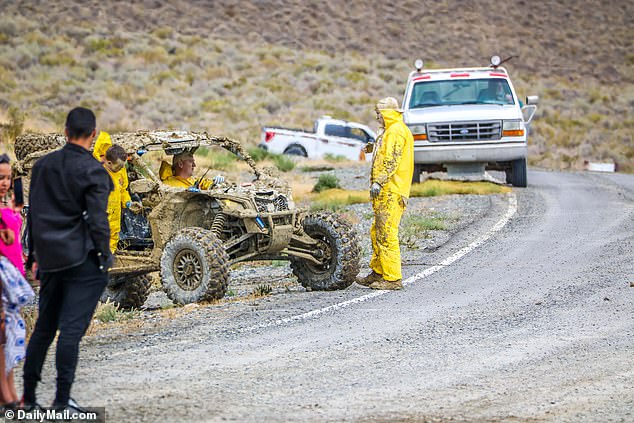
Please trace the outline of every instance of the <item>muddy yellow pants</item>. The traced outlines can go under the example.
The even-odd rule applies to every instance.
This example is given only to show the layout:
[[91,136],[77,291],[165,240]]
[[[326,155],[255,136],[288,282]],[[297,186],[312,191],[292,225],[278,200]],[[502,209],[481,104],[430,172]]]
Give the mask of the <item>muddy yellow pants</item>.
[[121,206],[118,202],[117,204],[109,204],[107,212],[110,230],[110,248],[113,253],[116,251],[119,239],[119,235],[121,228],[121,216],[122,210]]
[[373,254],[370,263],[371,269],[377,273],[383,275],[383,278],[388,281],[394,281],[402,279],[401,268],[401,258],[398,234],[399,224],[405,208],[405,203],[403,197],[399,194],[385,191],[381,191],[378,197],[373,200],[374,221],[371,228],[371,237],[373,249]]

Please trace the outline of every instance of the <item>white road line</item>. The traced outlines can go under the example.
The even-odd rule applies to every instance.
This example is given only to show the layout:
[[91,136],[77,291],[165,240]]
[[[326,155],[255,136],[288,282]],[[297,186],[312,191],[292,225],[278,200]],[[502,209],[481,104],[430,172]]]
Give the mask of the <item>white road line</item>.
[[[408,278],[402,283],[405,285],[409,285],[427,277],[448,266],[465,256],[484,243],[505,226],[517,211],[517,198],[513,192],[508,195],[508,206],[507,210],[500,220],[490,229],[471,243],[443,260],[438,264]],[[333,311],[345,308],[384,295],[394,292],[392,291],[374,291],[366,295],[301,314],[281,319],[247,328],[243,331],[253,331],[259,329],[287,324],[308,319]]]

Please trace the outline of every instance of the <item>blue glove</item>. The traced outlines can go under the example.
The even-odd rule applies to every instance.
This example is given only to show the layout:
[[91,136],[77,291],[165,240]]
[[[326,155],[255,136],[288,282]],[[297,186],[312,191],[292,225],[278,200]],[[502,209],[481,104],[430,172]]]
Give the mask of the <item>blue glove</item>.
[[382,188],[382,187],[379,183],[375,182],[374,182],[371,187],[370,190],[370,195],[372,199],[374,199],[378,197]]
[[213,178],[214,185],[218,185],[223,183],[225,182],[225,178],[221,175],[218,175]]

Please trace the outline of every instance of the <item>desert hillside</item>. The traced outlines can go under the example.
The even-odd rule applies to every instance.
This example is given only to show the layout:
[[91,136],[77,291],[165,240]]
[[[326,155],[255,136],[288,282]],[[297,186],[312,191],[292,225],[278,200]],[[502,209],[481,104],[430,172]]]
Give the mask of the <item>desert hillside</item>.
[[630,113],[634,104],[634,29],[629,20],[634,14],[634,3],[627,1],[580,1],[536,2],[521,0],[509,2],[411,1],[382,3],[330,1],[317,2],[289,1],[144,1],[128,3],[110,1],[62,2],[26,1],[0,1],[0,120],[13,121],[12,130],[24,116],[26,129],[58,131],[68,108],[81,103],[96,109],[102,129],[111,130],[163,127],[205,129],[256,143],[261,125],[309,126],[321,113],[371,124],[373,100],[386,95],[401,96],[412,60],[420,56],[433,66],[485,65],[491,53],[519,56],[507,65],[520,95],[536,94],[542,97],[531,142],[531,163],[552,168],[578,168],[584,159],[617,161],[624,170],[634,171],[634,119]]

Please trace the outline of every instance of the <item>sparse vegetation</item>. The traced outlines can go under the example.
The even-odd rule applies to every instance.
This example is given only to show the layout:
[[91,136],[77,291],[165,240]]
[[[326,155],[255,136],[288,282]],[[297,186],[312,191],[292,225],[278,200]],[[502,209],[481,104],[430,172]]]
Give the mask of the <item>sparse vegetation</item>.
[[280,171],[284,172],[288,172],[294,169],[296,164],[291,158],[285,155],[272,155],[271,157],[275,165]]
[[260,148],[253,147],[248,149],[248,152],[255,162],[259,163],[262,162],[269,161],[273,163],[277,169],[283,172],[288,172],[294,169],[296,165],[294,161],[289,157],[285,155],[272,153]]
[[134,310],[129,311],[125,311],[119,308],[117,304],[114,303],[109,300],[108,299],[105,303],[101,302],[98,304],[94,314],[94,319],[95,319],[102,323],[114,322],[118,322],[133,319],[139,312]]
[[260,284],[254,289],[253,294],[254,297],[260,297],[267,296],[271,294],[273,289],[271,285],[267,284]]
[[399,242],[403,245],[411,249],[415,249],[418,248],[418,241],[421,239],[425,239],[430,237],[429,231],[436,230],[446,230],[447,226],[445,222],[446,218],[438,214],[433,214],[428,216],[414,215],[408,215],[402,219],[399,234]]
[[338,189],[340,188],[339,180],[335,175],[326,173],[326,174],[321,174],[316,184],[313,189],[313,192],[320,193],[327,190]]
[[352,191],[340,189],[329,189],[319,193],[312,198],[311,207],[312,210],[326,210],[337,211],[349,205],[369,202],[369,193],[365,191]]
[[335,155],[331,153],[326,153],[324,156],[324,160],[331,163],[339,163],[344,162],[348,160],[345,156],[341,155]]
[[[37,9],[7,2],[0,17],[0,121],[5,122],[10,106],[28,115],[27,129],[60,131],[66,111],[79,103],[95,108],[102,129],[174,128],[204,130],[253,143],[259,138],[262,124],[308,128],[321,113],[374,125],[372,104],[380,95],[402,96],[412,59],[420,53],[420,36],[427,41],[426,67],[483,65],[491,53],[519,55],[507,64],[521,99],[528,94],[541,95],[541,105],[531,129],[529,163],[550,168],[580,168],[585,160],[618,162],[621,170],[634,171],[634,140],[629,112],[634,92],[631,82],[633,56],[623,41],[633,38],[629,18],[634,12],[632,2],[617,1],[601,8],[601,14],[587,14],[598,6],[586,1],[533,4],[528,15],[523,8],[483,6],[477,10],[451,3],[437,5],[434,16],[413,12],[417,8],[404,4],[389,11],[402,26],[360,27],[328,2],[318,5],[307,18],[301,9],[290,5],[281,20],[267,1],[241,11],[241,20],[228,15],[226,9],[194,4],[186,13],[148,8],[144,2],[129,3],[113,9],[108,2],[75,5],[69,10],[60,3]],[[268,22],[258,41],[248,39],[255,16]],[[79,18],[80,25],[64,25],[65,18],[100,15],[100,26]],[[127,28],[120,36],[99,33],[99,27]],[[220,30],[211,37],[205,32],[208,27],[221,27],[231,21],[231,31]],[[193,15],[207,25],[191,26]],[[454,21],[469,21],[475,25],[454,26]],[[279,158],[282,171],[292,164]],[[565,15],[565,33],[558,23]],[[301,29],[285,22],[303,22]],[[487,23],[498,22],[494,32]],[[358,28],[353,35],[346,32],[351,27]]]
[[472,194],[481,195],[506,193],[511,191],[511,187],[503,186],[488,182],[470,182],[452,181],[428,180],[421,183],[416,183],[411,186],[410,197],[427,197],[443,195],[458,194]]
[[[506,193],[511,191],[511,188],[487,182],[469,182],[447,181],[429,180],[422,183],[414,184],[411,191],[411,197],[425,197],[456,194],[474,194],[478,195]],[[324,188],[333,184],[336,179],[333,175],[324,174],[320,176],[321,186],[320,191],[314,190],[315,194],[310,197],[312,210],[339,210],[349,205],[370,202],[369,191],[359,191],[345,190],[338,188]]]
[[0,125],[0,141],[9,142],[13,142],[17,136],[18,136],[22,133],[24,124],[25,116],[22,111],[15,107],[11,107],[8,111],[8,121],[5,125]]

